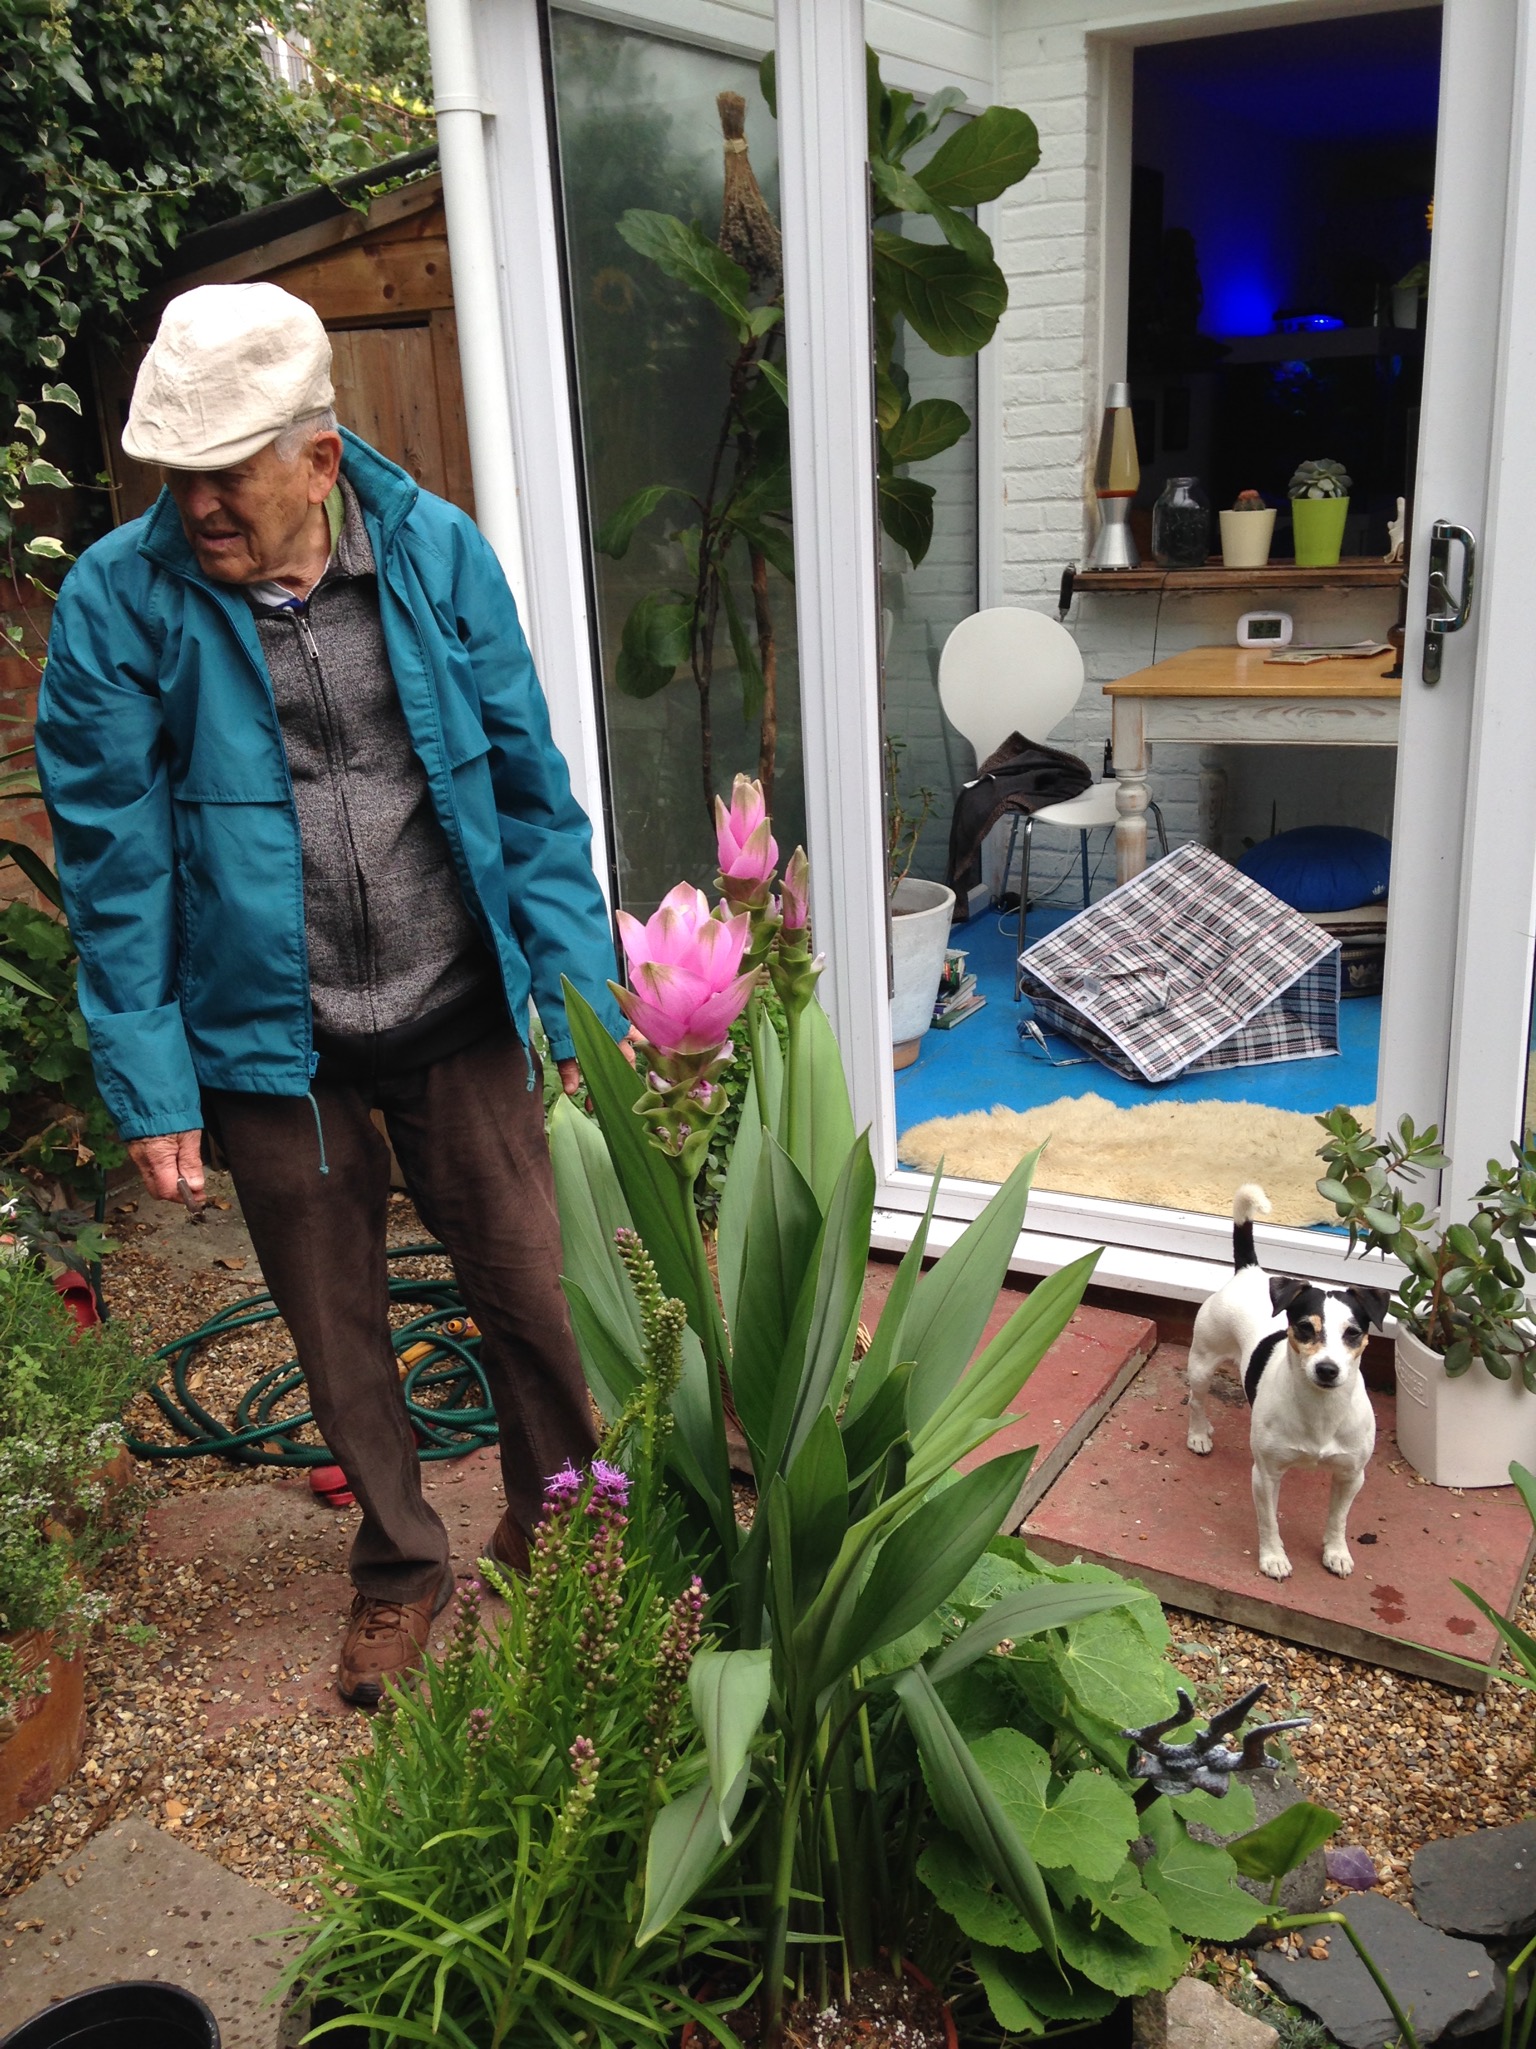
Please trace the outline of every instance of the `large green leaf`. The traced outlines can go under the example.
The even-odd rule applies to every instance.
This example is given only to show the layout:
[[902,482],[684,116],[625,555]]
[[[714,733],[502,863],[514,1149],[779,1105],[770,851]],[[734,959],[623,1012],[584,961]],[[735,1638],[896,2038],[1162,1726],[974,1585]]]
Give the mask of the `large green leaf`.
[[1008,1454],[981,1466],[918,1507],[885,1539],[854,1609],[845,1642],[828,1641],[819,1675],[823,1685],[831,1682],[834,1664],[845,1670],[911,1628],[948,1598],[997,1532],[1015,1500],[1029,1465],[1031,1453]]
[[1102,1720],[1118,1727],[1143,1726],[1172,1709],[1177,1678],[1163,1660],[1148,1657],[1144,1635],[1132,1613],[1123,1609],[1093,1616],[1074,1627],[1055,1658],[1057,1670],[1072,1694]]
[[1143,1881],[1164,1906],[1175,1928],[1197,1940],[1235,1942],[1248,1933],[1262,1913],[1258,1903],[1236,1884],[1236,1864],[1225,1849],[1192,1839],[1166,1799],[1155,1800],[1142,1817],[1145,1833],[1151,1837],[1155,1851],[1143,1866]]
[[1044,1951],[1053,1958],[1058,1950],[1050,1903],[1040,1872],[921,1666],[914,1666],[892,1681],[918,1746],[925,1778],[936,1812],[947,1827],[964,1837],[981,1862],[984,1872],[1024,1917]]
[[919,480],[882,475],[877,482],[878,506],[881,525],[888,536],[906,551],[914,567],[922,563],[931,544],[934,520],[935,487]]
[[973,1941],[1026,1954],[1038,1952],[1042,1946],[1032,1926],[1010,1899],[994,1888],[964,1840],[943,1830],[930,1830],[928,1843],[917,1863],[917,1875],[941,1907]]
[[723,1840],[730,1841],[729,1822],[724,1809],[730,1793],[745,1770],[752,1744],[762,1725],[771,1693],[771,1652],[765,1648],[721,1652],[703,1648],[694,1654],[689,1673],[689,1692],[695,1718],[703,1737]]
[[994,255],[990,238],[969,216],[933,198],[919,180],[900,167],[885,160],[875,159],[870,164],[871,180],[887,208],[932,217],[950,244],[975,259],[987,261]]
[[742,1105],[737,1135],[728,1160],[717,1225],[717,1266],[721,1296],[728,1325],[734,1329],[750,1211],[766,1127],[772,1129],[776,1125],[782,1088],[782,1056],[776,1031],[764,1013],[760,997],[753,996],[744,1024],[752,1054],[752,1078]]
[[881,1465],[894,1447],[907,1435],[906,1410],[912,1367],[905,1362],[889,1371],[872,1398],[853,1415],[851,1401],[840,1420],[849,1484],[857,1488]]
[[653,592],[638,600],[625,621],[615,668],[615,683],[627,695],[641,699],[654,695],[672,681],[679,665],[689,657],[694,608],[689,604],[669,601]]
[[638,1949],[663,1932],[702,1887],[716,1862],[723,1857],[731,1826],[748,1786],[749,1771],[744,1768],[722,1804],[717,1801],[708,1776],[700,1780],[690,1791],[660,1810],[653,1823],[647,1851],[644,1901],[640,1928],[634,1939]]
[[1264,1824],[1228,1842],[1225,1847],[1240,1872],[1246,1877],[1271,1883],[1299,1867],[1342,1826],[1341,1816],[1308,1801],[1297,1801]]
[[1081,2023],[1106,2017],[1121,2002],[1118,1993],[1093,1983],[1078,1972],[1068,1974],[1038,1958],[1023,1958],[1008,1950],[991,1950],[982,1945],[972,1955],[994,2016],[1003,2027],[1019,2032],[1040,2033],[1042,2023]]
[[548,1133],[562,1237],[562,1275],[578,1284],[610,1331],[628,1340],[630,1349],[638,1356],[642,1341],[642,1321],[615,1241],[618,1229],[633,1226],[605,1139],[597,1123],[562,1094],[549,1113]]
[[788,1355],[789,1338],[807,1281],[823,1227],[814,1193],[778,1141],[767,1137],[762,1148],[747,1227],[733,1332],[731,1379],[736,1408],[751,1449],[760,1488],[778,1468],[778,1457],[788,1434],[805,1359]]
[[600,1315],[583,1287],[566,1273],[561,1281],[590,1391],[606,1423],[612,1423],[637,1391],[642,1380],[642,1359],[622,1341]]
[[1005,1642],[1014,1641],[1058,1627],[1066,1627],[1100,1611],[1125,1605],[1139,1590],[1129,1587],[1073,1587],[1048,1583],[1000,1597],[928,1664],[929,1675],[938,1686]]
[[[798,1452],[823,1409],[839,1407],[851,1361],[867,1269],[876,1181],[866,1133],[851,1146],[828,1203],[819,1242],[791,1326],[780,1397],[793,1395],[787,1412],[783,1412],[784,1434],[780,1439],[775,1418],[774,1465]],[[795,1359],[804,1360],[798,1376],[792,1371]]]
[[697,223],[686,224],[673,215],[643,209],[631,209],[622,214],[617,224],[622,238],[639,253],[652,259],[664,272],[709,300],[733,323],[741,340],[748,338],[750,282],[745,271],[703,234]]
[[849,1472],[835,1412],[824,1406],[788,1468],[786,1479],[793,1549],[794,1593],[797,1606],[822,1580],[840,1549],[848,1521]]
[[1074,1772],[1054,1791],[1051,1759],[1047,1752],[1016,1728],[998,1728],[974,1742],[971,1752],[1036,1861],[1047,1868],[1069,1868],[1083,1879],[1110,1882],[1126,1860],[1129,1846],[1140,1833],[1134,1802],[1128,1793],[1104,1772],[1085,1770]]
[[905,1361],[916,1369],[906,1342],[906,1319],[922,1269],[942,1171],[934,1176],[924,1214],[899,1265],[877,1322],[870,1348],[856,1370],[850,1387],[844,1419],[845,1427],[851,1427],[887,1379],[898,1361]]
[[927,461],[956,444],[970,430],[970,419],[964,408],[951,399],[928,398],[919,401],[905,410],[883,437],[884,453],[890,462],[897,465]]
[[1040,143],[1035,123],[1023,111],[994,105],[956,129],[915,177],[929,197],[954,208],[974,206],[998,197],[1028,174],[1040,160]]
[[786,1075],[778,1132],[779,1138],[812,1187],[820,1204],[827,1205],[854,1143],[854,1127],[841,1054],[825,1013],[814,1000],[804,1011],[792,1040],[790,1057],[797,1065],[793,1077]]
[[652,1143],[633,1106],[645,1087],[644,1079],[632,1068],[581,993],[567,979],[563,986],[567,1014],[582,1070],[627,1208],[656,1266],[663,1293],[681,1299],[708,1355],[718,1336],[718,1310],[712,1298],[704,1296],[697,1251],[698,1226],[690,1198],[672,1164]]
[[952,1463],[965,1455],[959,1446],[973,1442],[975,1430],[984,1418],[1002,1418],[1037,1364],[1069,1323],[1101,1254],[1097,1249],[1040,1282],[964,1376],[913,1435],[913,1455],[925,1470],[938,1462]]
[[921,243],[877,229],[874,234],[876,288],[939,355],[972,356],[990,340],[1007,305],[1007,283],[995,263],[980,260],[947,245]]
[[618,559],[624,556],[637,529],[670,495],[687,496],[680,488],[666,485],[652,485],[644,488],[627,500],[599,526],[593,542],[597,550]]
[[959,1381],[997,1301],[1021,1229],[1039,1148],[1027,1155],[931,1271],[917,1280],[896,1343],[900,1349],[893,1355],[914,1360],[917,1368],[909,1414],[914,1430],[923,1426]]

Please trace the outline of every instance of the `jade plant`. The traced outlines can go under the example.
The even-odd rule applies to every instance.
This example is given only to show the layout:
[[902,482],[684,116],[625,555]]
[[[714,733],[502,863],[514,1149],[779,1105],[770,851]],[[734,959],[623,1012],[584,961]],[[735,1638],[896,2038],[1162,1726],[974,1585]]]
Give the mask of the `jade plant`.
[[1490,1159],[1470,1217],[1442,1226],[1435,1211],[1409,1196],[1404,1184],[1441,1171],[1448,1165],[1435,1125],[1420,1131],[1407,1116],[1385,1140],[1364,1129],[1348,1109],[1340,1107],[1316,1119],[1330,1136],[1318,1152],[1328,1171],[1316,1185],[1350,1230],[1350,1248],[1389,1254],[1407,1269],[1392,1296],[1391,1310],[1399,1323],[1442,1358],[1449,1377],[1464,1375],[1476,1360],[1498,1381],[1517,1379],[1536,1394],[1536,1318],[1526,1293],[1536,1272],[1536,1144],[1516,1145],[1509,1166]]
[[1348,498],[1353,482],[1341,463],[1325,458],[1305,461],[1299,464],[1288,484],[1288,495],[1294,500],[1310,499],[1315,500]]

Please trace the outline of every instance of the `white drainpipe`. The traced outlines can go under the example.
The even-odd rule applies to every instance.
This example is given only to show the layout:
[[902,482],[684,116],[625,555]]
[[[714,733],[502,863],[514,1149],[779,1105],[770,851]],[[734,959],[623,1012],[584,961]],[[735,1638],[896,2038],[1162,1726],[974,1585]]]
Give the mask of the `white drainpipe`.
[[474,487],[477,524],[495,551],[527,624],[527,587],[515,456],[508,362],[499,301],[498,266],[484,124],[491,112],[480,89],[471,0],[427,0],[426,10],[467,433]]

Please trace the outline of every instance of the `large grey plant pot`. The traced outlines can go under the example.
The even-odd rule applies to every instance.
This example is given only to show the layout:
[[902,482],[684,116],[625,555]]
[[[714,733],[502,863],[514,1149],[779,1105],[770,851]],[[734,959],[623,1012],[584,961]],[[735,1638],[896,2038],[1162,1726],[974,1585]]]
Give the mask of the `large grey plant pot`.
[[951,926],[955,899],[953,890],[943,885],[909,876],[897,885],[891,899],[892,962],[893,966],[892,1028],[898,1066],[911,1063],[918,1042],[930,1027]]

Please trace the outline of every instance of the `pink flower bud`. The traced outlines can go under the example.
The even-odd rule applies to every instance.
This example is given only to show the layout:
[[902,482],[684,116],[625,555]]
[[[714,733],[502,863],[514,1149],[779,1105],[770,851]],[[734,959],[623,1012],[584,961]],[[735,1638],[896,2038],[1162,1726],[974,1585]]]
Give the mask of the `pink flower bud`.
[[778,849],[772,834],[761,783],[743,774],[736,775],[729,811],[721,799],[715,799],[718,859],[721,876],[733,882],[767,885],[777,865]]
[[798,933],[805,930],[809,916],[809,866],[804,847],[797,847],[786,865],[782,881],[781,910],[783,928],[786,933]]

